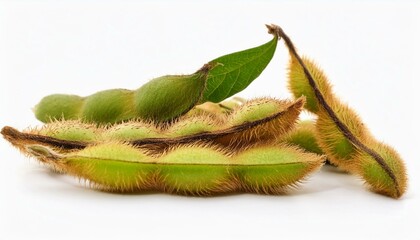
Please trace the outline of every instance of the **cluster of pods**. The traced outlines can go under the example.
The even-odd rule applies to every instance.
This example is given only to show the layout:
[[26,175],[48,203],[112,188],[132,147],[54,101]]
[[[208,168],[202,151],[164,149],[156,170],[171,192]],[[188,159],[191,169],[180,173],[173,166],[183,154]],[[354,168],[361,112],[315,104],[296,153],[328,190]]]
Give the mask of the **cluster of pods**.
[[[73,95],[56,94],[45,97],[35,108],[35,116],[46,125],[21,131],[8,126],[4,127],[1,132],[5,139],[26,154],[38,160],[58,172],[72,175],[87,181],[90,186],[104,191],[127,192],[159,191],[176,194],[191,195],[212,195],[233,192],[247,192],[267,194],[281,194],[291,187],[295,187],[310,174],[319,169],[327,161],[333,165],[362,178],[373,191],[394,198],[402,197],[408,186],[404,163],[396,151],[373,137],[355,112],[334,94],[330,83],[321,69],[312,61],[299,56],[290,38],[277,25],[266,25],[274,39],[259,47],[223,56],[206,64],[195,73],[188,75],[172,75],[155,78],[136,90],[116,89],[103,91],[84,97]],[[295,99],[281,100],[266,97],[247,100],[236,98],[226,99],[247,87],[259,74],[269,62],[278,42],[282,38],[290,54],[288,84]],[[303,109],[313,113],[316,119],[304,121],[298,119]]]

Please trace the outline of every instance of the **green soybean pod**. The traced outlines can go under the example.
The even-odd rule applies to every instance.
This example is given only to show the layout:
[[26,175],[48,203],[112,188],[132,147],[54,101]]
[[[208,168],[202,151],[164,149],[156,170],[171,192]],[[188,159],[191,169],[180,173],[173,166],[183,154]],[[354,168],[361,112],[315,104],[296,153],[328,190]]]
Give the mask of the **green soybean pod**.
[[68,174],[84,179],[88,180],[90,185],[101,190],[115,192],[130,192],[151,189],[154,185],[153,181],[157,166],[153,163],[154,159],[141,150],[132,147],[124,143],[110,142],[101,144],[92,146],[79,151],[56,157],[55,162]]
[[210,195],[218,193],[229,192],[236,190],[235,182],[233,182],[230,173],[230,161],[226,154],[220,149],[210,145],[206,146],[183,146],[172,150],[157,160],[160,167],[160,181],[163,191],[173,193],[199,195]]
[[61,151],[71,151],[75,149],[82,149],[90,145],[106,141],[119,141],[128,142],[136,146],[159,152],[177,144],[189,144],[199,141],[214,143],[234,149],[256,144],[262,144],[275,141],[292,129],[298,117],[304,103],[304,99],[299,99],[295,101],[262,98],[249,101],[238,108],[226,120],[214,119],[207,115],[195,116],[186,115],[169,124],[156,124],[152,122],[136,121],[131,121],[110,125],[103,125],[89,124],[78,121],[58,121],[44,125],[42,128],[34,128],[21,132],[11,127],[5,126],[1,131],[2,135],[10,142],[20,149],[28,144],[39,144],[61,149]]
[[101,133],[102,129],[96,127],[96,125],[85,123],[75,120],[71,120],[65,122],[59,121],[55,121],[51,123],[44,125],[40,128],[31,129],[30,133],[31,132],[40,135],[47,136],[62,140],[76,141],[93,142],[99,140],[98,137]]
[[305,97],[293,101],[285,100],[279,100],[268,98],[259,98],[252,100],[246,102],[234,111],[228,118],[228,124],[231,126],[229,134],[224,135],[214,140],[225,145],[238,145],[236,146],[246,145],[273,140],[281,137],[292,129],[300,113],[305,102]]
[[30,145],[26,147],[27,153],[41,161],[48,163],[68,174],[88,181],[89,185],[100,190],[114,192],[135,192],[155,190],[173,194],[192,195],[212,195],[240,191],[268,194],[276,194],[283,193],[288,188],[294,186],[323,164],[324,157],[302,151],[292,147],[275,145],[260,146],[243,149],[234,156],[225,149],[213,145],[198,143],[174,147],[158,155],[150,153],[121,142],[104,142],[100,144],[92,145],[82,150],[65,153],[60,153],[55,149],[40,145]]
[[130,141],[132,140],[148,138],[158,138],[164,136],[163,130],[151,122],[135,121],[129,121],[122,123],[113,125],[108,128],[104,129],[103,130],[100,138],[106,140]]
[[47,123],[45,122],[50,122],[61,119],[78,119],[85,101],[85,98],[76,95],[62,94],[53,94],[43,98],[35,107],[34,110],[35,117],[42,122]]
[[309,174],[320,168],[325,160],[325,156],[305,152],[298,148],[289,146],[266,145],[249,149],[240,153],[234,157],[235,166],[234,171],[241,183],[242,191],[269,194],[277,194],[284,193],[286,189],[296,184]]
[[310,152],[322,155],[324,153],[317,142],[315,121],[311,120],[306,120],[302,121],[299,121],[294,128],[278,141],[283,142],[288,144],[297,146],[308,152]]
[[166,135],[170,137],[179,137],[203,133],[208,133],[223,129],[224,123],[207,115],[199,115],[197,116],[192,116],[184,117],[180,119],[176,122],[171,125],[166,131]]
[[385,144],[381,143],[372,136],[356,113],[334,95],[328,82],[321,70],[314,64],[312,64],[299,56],[291,40],[283,31],[280,27],[273,25],[269,27],[271,31],[276,32],[285,42],[291,57],[290,77],[289,79],[291,90],[295,97],[299,97],[303,94],[307,94],[312,104],[307,108],[318,115],[316,127],[317,129],[317,138],[321,148],[327,155],[329,160],[338,166],[352,173],[360,175],[370,186],[373,191],[395,198],[399,198],[405,193],[407,186],[407,177],[404,163],[398,153],[389,146]]
[[148,82],[138,89],[134,91],[123,89],[112,89],[98,92],[86,97],[81,97],[73,95],[57,94],[44,97],[35,107],[34,111],[36,118],[43,122],[50,122],[59,119],[69,120],[70,119],[81,119],[86,122],[105,124],[120,122],[126,120],[139,118],[143,120],[150,120],[158,122],[164,122],[175,118],[187,112],[199,102],[205,89],[209,69],[213,68],[209,65],[205,65],[195,73],[190,75],[170,75],[156,78]]

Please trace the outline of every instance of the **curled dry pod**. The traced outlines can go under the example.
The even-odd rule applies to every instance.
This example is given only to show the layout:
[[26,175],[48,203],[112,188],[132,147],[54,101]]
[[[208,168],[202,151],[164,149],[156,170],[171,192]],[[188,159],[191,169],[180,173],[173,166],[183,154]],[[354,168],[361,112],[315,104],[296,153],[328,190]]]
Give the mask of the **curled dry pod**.
[[249,101],[238,108],[229,116],[229,120],[220,121],[206,115],[196,116],[183,116],[169,126],[160,127],[150,122],[137,122],[131,121],[111,126],[100,126],[72,121],[60,121],[44,125],[41,129],[35,128],[22,132],[10,127],[4,127],[1,132],[7,140],[19,148],[28,144],[42,144],[61,149],[60,151],[68,151],[85,148],[89,145],[106,141],[112,141],[117,140],[127,142],[136,146],[156,151],[162,151],[172,146],[182,144],[189,144],[199,141],[213,143],[232,148],[243,147],[254,144],[263,144],[280,138],[292,128],[300,113],[304,104],[304,99],[300,98],[295,101],[262,98]]
[[69,120],[70,119],[81,119],[86,122],[90,122],[104,124],[120,122],[131,119],[139,118],[145,120],[152,120],[158,122],[168,121],[177,117],[187,112],[200,101],[204,92],[209,70],[213,67],[207,64],[195,73],[190,75],[170,75],[157,78],[150,81],[138,89],[134,91],[123,89],[114,89],[101,91],[86,97],[81,97],[73,95],[57,94],[44,97],[36,106],[34,111],[36,118],[43,122],[50,122],[59,119]]
[[321,148],[327,155],[329,160],[340,167],[350,172],[358,174],[371,186],[372,190],[382,194],[396,198],[402,197],[407,187],[407,181],[406,170],[403,162],[398,153],[389,146],[378,141],[368,132],[363,123],[354,111],[345,104],[342,103],[333,93],[330,85],[324,74],[316,65],[309,61],[301,58],[297,53],[291,40],[283,31],[279,26],[272,25],[268,28],[273,32],[277,32],[280,38],[283,38],[291,56],[289,79],[289,85],[293,94],[298,98],[302,95],[306,95],[308,99],[307,109],[317,114],[318,118],[316,126],[317,128],[317,138]]
[[44,162],[48,162],[67,173],[82,179],[88,180],[90,186],[106,191],[125,192],[135,192],[155,190],[169,193],[191,195],[210,195],[238,191],[271,194],[283,193],[287,188],[295,186],[312,172],[320,167],[325,159],[321,156],[303,152],[295,148],[279,145],[260,146],[247,148],[234,155],[228,153],[224,149],[207,144],[193,144],[174,147],[159,155],[152,155],[148,152],[137,148],[126,143],[116,142],[107,142],[91,146],[84,149],[63,154],[58,152],[54,149],[43,145],[28,145],[25,152]]

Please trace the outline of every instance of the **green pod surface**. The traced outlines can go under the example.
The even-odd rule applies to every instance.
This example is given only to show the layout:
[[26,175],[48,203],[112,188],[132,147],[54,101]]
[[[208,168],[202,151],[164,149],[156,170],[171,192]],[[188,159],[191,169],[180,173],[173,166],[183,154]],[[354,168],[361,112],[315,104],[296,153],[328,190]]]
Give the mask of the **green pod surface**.
[[191,117],[183,118],[176,122],[167,129],[166,135],[170,137],[178,137],[191,135],[196,134],[213,132],[219,130],[223,128],[222,124],[212,118],[205,115],[195,116]]
[[104,124],[111,123],[120,122],[124,120],[131,119],[137,117],[137,114],[134,108],[133,99],[133,91],[128,90],[124,89],[111,89],[109,90],[101,91],[94,94],[84,99],[84,104],[81,110],[79,118],[84,122]]
[[110,191],[117,191],[128,192],[137,191],[141,189],[148,189],[157,165],[151,163],[153,159],[142,152],[127,145],[115,143],[107,143],[84,149],[76,153],[71,153],[65,157],[65,168],[68,173],[89,180],[91,184],[95,185],[99,188]]
[[225,145],[246,145],[258,143],[262,143],[276,139],[281,137],[292,129],[305,103],[304,97],[302,97],[293,102],[294,101],[282,101],[266,98],[260,98],[249,101],[243,104],[234,111],[228,119],[228,123],[237,130],[218,138],[214,140]]
[[167,121],[184,114],[194,107],[200,100],[205,89],[209,66],[205,66],[195,74],[184,76],[166,76],[154,79],[144,85],[134,93],[134,98],[135,110],[139,117],[159,122],[163,121]]
[[65,120],[80,119],[85,122],[104,124],[116,123],[131,119],[139,119],[160,122],[168,121],[177,117],[187,112],[199,102],[205,89],[208,72],[211,67],[206,65],[195,73],[190,75],[170,75],[157,78],[150,81],[138,89],[134,91],[123,89],[114,89],[101,91],[86,97],[81,97],[73,95],[57,94],[44,97],[34,108],[35,115],[41,122],[50,122],[58,119]]
[[182,147],[172,150],[166,155],[159,159],[161,183],[164,191],[174,193],[201,195],[207,195],[220,192],[229,192],[235,189],[235,185],[231,181],[231,176],[229,172],[229,158],[219,150],[211,147],[191,146],[193,147]]
[[250,149],[235,156],[234,162],[238,165],[234,168],[234,172],[240,180],[242,189],[247,192],[252,192],[270,194],[276,194],[283,193],[285,189],[291,186],[291,183],[296,183],[302,180],[308,173],[312,172],[320,167],[325,158],[322,156],[304,152],[298,148],[285,146],[278,147],[274,146],[264,146]]
[[41,121],[45,123],[63,119],[78,119],[81,114],[81,110],[83,106],[84,102],[84,98],[76,95],[57,94],[53,94],[45,97],[34,107],[34,113],[36,118]]
[[134,192],[155,190],[170,193],[186,195],[211,195],[239,191],[268,194],[276,194],[283,193],[287,188],[295,185],[323,164],[324,157],[304,152],[295,148],[278,145],[272,145],[252,147],[245,149],[234,155],[219,147],[207,144],[194,144],[175,147],[158,155],[147,152],[125,143],[115,142],[106,142],[96,145],[90,146],[82,150],[61,154],[55,149],[40,145],[26,145],[27,153],[45,163],[49,163],[63,172],[88,181],[91,186],[105,191],[122,192]]
[[63,124],[63,122],[57,121],[51,123],[47,125],[42,126],[39,130],[32,129],[31,131],[37,132],[37,134],[46,136],[62,140],[91,142],[96,141],[101,133],[101,129],[98,129],[95,125],[79,122],[81,121],[72,120],[65,123],[67,124]]
[[69,174],[80,178],[89,180],[91,186],[107,191],[130,192],[149,189],[152,185],[153,175],[156,171],[156,164],[153,163],[154,159],[143,152],[128,145],[119,143],[111,142],[85,148],[86,149],[61,156],[56,156],[55,164]]
[[[327,114],[325,110],[320,110],[318,114],[318,119],[316,123],[317,137],[318,142],[322,150],[329,156],[329,160],[334,164],[342,168],[343,169],[351,172],[355,163],[353,160],[360,149],[352,143],[351,139],[349,139],[337,125],[335,121]],[[351,109],[345,105],[339,102],[331,102],[331,107],[334,111],[336,115],[346,126],[353,136],[362,141],[364,141],[370,137],[368,129],[364,125],[356,113]]]
[[[293,80],[288,81],[288,85],[289,89],[293,95],[297,98],[302,96],[306,96],[306,101],[305,108],[309,111],[316,114],[320,108],[315,94],[311,86],[309,85],[303,69],[299,64],[297,59],[292,55],[289,64],[288,78]],[[306,58],[302,58],[302,60],[305,64],[308,70],[312,76],[319,90],[327,100],[332,97],[332,87],[323,71],[312,61]]]
[[369,185],[373,191],[378,192],[391,197],[398,198],[402,196],[406,190],[407,186],[406,170],[403,162],[399,155],[389,146],[384,144],[378,147],[378,141],[373,137],[355,112],[345,104],[342,103],[333,93],[329,83],[320,69],[314,64],[300,57],[290,39],[279,26],[270,26],[271,31],[276,32],[284,41],[292,59],[291,62],[289,84],[293,93],[297,96],[305,93],[312,103],[307,106],[307,109],[318,115],[316,127],[317,129],[317,141],[332,163],[345,170],[360,175]]
[[102,128],[101,139],[112,140],[125,141],[129,141],[138,139],[151,138],[156,138],[164,136],[161,129],[158,129],[155,125],[151,123],[141,122],[130,121],[125,123],[117,124],[103,130]]
[[[128,142],[139,147],[144,147],[150,150],[162,151],[168,147],[180,144],[189,144],[199,141],[219,144],[233,149],[255,144],[263,144],[271,142],[281,137],[293,128],[294,124],[298,117],[304,104],[304,98],[294,101],[263,98],[248,101],[236,109],[224,120],[213,118],[207,115],[184,116],[169,124],[157,124],[153,122],[131,121],[111,125],[103,125],[89,124],[78,121],[58,121],[44,125],[42,128],[33,128],[23,132],[18,131],[10,127],[4,127],[1,132],[5,138],[19,148],[27,144],[46,144],[53,148],[59,148],[63,151],[70,151],[74,149],[80,149],[102,141],[121,141]],[[260,105],[263,110],[259,110]]]
[[240,125],[247,122],[252,122],[260,120],[279,112],[279,110],[285,108],[285,103],[278,101],[274,101],[269,98],[257,98],[259,99],[252,100],[245,103],[241,106],[236,109],[230,117],[229,121],[231,125]]
[[315,122],[311,120],[307,120],[303,121],[299,121],[293,129],[282,138],[281,137],[280,142],[284,142],[288,144],[297,146],[303,149],[308,152],[319,154],[324,154],[317,142]]
[[372,151],[378,154],[379,157],[384,160],[385,165],[379,165],[376,158],[366,152],[359,152],[355,159],[358,165],[355,169],[371,187],[372,191],[395,198],[399,198],[406,191],[407,185],[407,177],[405,173],[406,170],[403,161],[397,152],[391,147],[383,143],[378,142],[374,139],[370,139],[369,145]]

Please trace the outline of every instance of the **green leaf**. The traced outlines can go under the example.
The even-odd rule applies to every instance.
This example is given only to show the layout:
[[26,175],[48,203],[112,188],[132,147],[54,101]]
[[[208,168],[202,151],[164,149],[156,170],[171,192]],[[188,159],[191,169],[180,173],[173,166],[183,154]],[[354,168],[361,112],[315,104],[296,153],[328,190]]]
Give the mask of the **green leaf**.
[[202,98],[202,102],[208,101],[215,102],[219,102],[243,90],[254,80],[261,74],[271,60],[275,52],[278,40],[277,35],[272,40],[260,46],[222,56],[211,61],[209,64],[215,64],[214,68],[210,70],[207,82],[207,87]]

